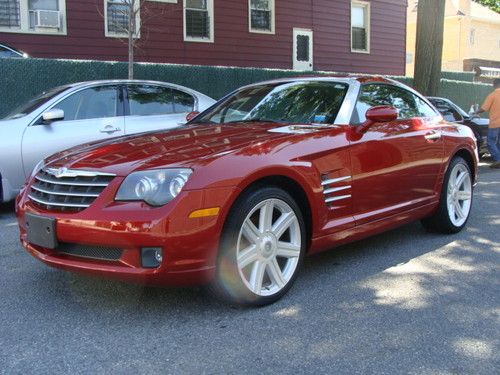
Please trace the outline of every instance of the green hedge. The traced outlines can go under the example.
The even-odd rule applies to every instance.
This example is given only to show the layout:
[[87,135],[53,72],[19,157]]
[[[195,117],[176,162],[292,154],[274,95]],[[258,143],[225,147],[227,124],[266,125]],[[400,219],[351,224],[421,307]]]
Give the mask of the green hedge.
[[[127,64],[120,62],[108,62],[77,60],[32,59],[0,59],[0,118],[15,107],[42,92],[57,86],[82,81],[106,79],[122,79],[127,77]],[[284,77],[317,74],[333,74],[329,72],[321,72],[307,73],[288,70],[224,67],[197,66],[137,63],[135,67],[135,78],[170,82],[186,86],[206,94],[216,99],[240,86],[265,80]],[[478,85],[470,83],[443,80],[442,94],[457,102],[468,110],[473,103],[480,103],[484,98],[488,90],[486,85]],[[412,78],[406,77],[393,77],[406,84],[412,85]]]

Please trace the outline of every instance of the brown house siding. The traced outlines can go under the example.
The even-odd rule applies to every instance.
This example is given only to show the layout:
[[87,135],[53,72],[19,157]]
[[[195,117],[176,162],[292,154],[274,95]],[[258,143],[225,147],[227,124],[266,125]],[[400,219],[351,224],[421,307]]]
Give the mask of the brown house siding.
[[[314,70],[392,74],[404,74],[405,64],[406,1],[396,0],[371,0],[371,54],[352,53],[350,49],[350,0],[313,0],[309,1],[291,0],[276,0],[276,35],[248,33],[248,0],[214,0],[215,43],[183,42],[183,27],[182,0],[177,3],[146,2],[147,8],[158,16],[148,19],[143,16],[143,26],[136,61],[171,63],[279,68],[292,68],[292,38],[293,28],[311,29],[314,33]],[[127,57],[126,44],[115,38],[104,37],[104,21],[99,12],[103,13],[103,0],[66,0],[67,36],[0,33],[0,42],[5,42],[36,57],[114,60],[126,61]]]

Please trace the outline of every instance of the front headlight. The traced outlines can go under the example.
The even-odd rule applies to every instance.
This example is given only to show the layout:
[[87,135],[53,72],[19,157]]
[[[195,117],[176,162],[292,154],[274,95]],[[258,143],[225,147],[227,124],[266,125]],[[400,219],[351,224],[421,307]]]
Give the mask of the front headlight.
[[179,194],[192,173],[192,169],[182,168],[177,169],[166,169],[135,172],[126,177],[122,183],[116,195],[115,200],[120,201],[143,201],[152,206],[162,206],[169,202]]

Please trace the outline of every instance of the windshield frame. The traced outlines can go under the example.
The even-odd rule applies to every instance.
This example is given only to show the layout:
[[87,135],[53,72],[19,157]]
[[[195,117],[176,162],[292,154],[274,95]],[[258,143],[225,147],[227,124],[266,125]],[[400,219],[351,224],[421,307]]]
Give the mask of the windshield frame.
[[[212,125],[241,124],[258,122],[252,119],[237,121],[231,121],[218,123],[207,121],[206,116],[213,112],[215,113],[216,109],[221,107],[237,94],[242,91],[268,85],[275,85],[273,90],[278,87],[291,86],[310,83],[321,82],[333,84],[340,84],[345,86],[345,91],[342,103],[340,105],[335,118],[332,122],[324,123],[309,122],[304,124],[323,125],[321,126],[348,124],[355,100],[360,87],[360,83],[352,78],[326,77],[309,77],[301,79],[296,78],[288,79],[282,79],[262,82],[241,87],[233,91],[226,95],[186,124],[187,125]],[[268,122],[280,123],[284,125],[291,125],[296,123],[290,121],[273,119],[267,121]],[[263,118],[262,122],[266,122]]]

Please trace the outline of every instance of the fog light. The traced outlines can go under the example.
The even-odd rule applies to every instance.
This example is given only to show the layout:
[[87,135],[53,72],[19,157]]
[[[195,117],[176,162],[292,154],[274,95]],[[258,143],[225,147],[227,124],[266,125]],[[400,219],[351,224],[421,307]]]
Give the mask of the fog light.
[[157,268],[160,266],[163,259],[162,248],[142,248],[141,251],[141,259],[142,267],[145,268]]

